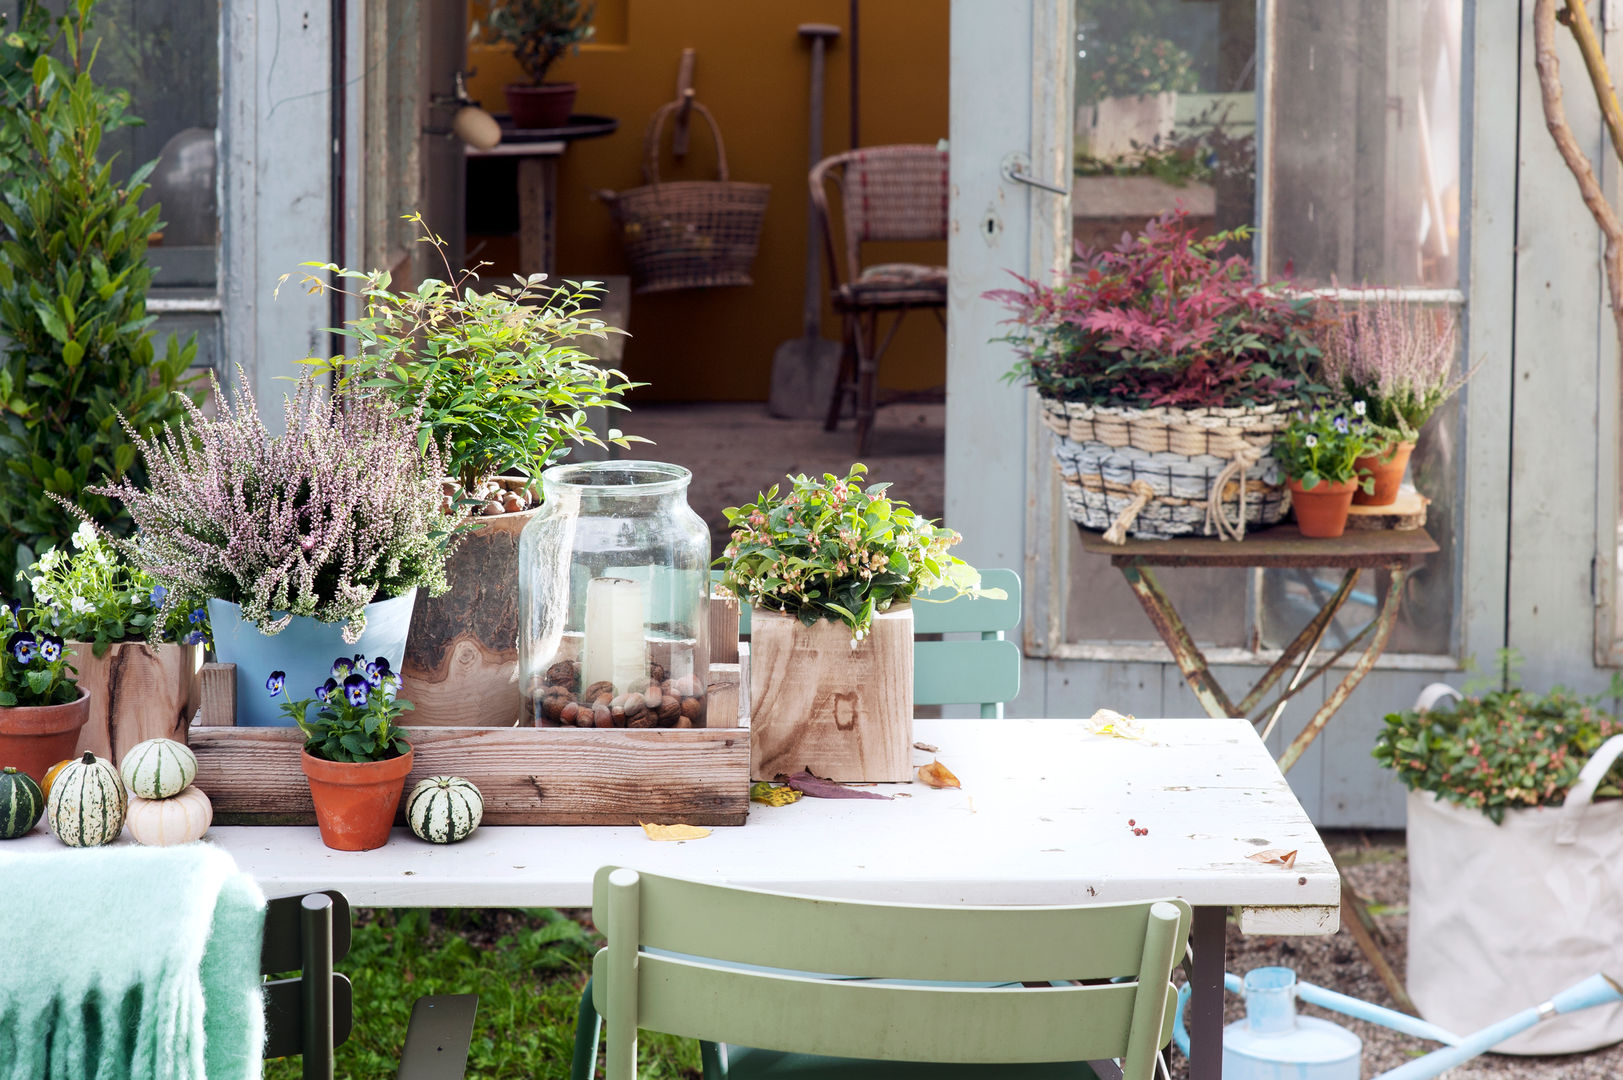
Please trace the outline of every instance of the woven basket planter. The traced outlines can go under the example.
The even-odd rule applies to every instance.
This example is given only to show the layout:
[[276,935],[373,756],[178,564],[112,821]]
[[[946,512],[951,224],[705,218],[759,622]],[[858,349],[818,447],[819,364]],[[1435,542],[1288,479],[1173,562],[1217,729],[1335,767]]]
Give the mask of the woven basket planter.
[[1241,539],[1247,529],[1277,524],[1290,506],[1283,468],[1269,453],[1274,436],[1288,424],[1288,411],[1277,404],[1223,409],[1123,408],[1041,398],[1043,421],[1050,431],[1055,462],[1063,482],[1067,512],[1073,521],[1119,544],[1127,535],[1148,540],[1194,535]]

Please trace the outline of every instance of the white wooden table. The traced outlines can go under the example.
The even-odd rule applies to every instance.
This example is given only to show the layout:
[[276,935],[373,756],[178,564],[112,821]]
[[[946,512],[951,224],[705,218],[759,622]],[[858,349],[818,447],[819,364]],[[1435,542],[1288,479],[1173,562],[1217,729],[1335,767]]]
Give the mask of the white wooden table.
[[[1339,926],[1340,881],[1327,850],[1248,720],[1143,720],[1143,740],[1086,734],[1078,719],[919,720],[915,732],[962,781],[962,790],[934,790],[918,784],[881,786],[894,800],[803,800],[785,807],[751,806],[748,826],[716,829],[707,839],[653,843],[636,827],[486,827],[456,846],[434,847],[397,828],[388,846],[362,854],[323,848],[314,827],[219,827],[208,834],[272,895],[338,888],[357,906],[588,907],[595,869],[611,863],[686,877],[822,895],[915,902],[982,904],[1060,904],[1181,897],[1195,907],[1192,1021],[1194,1077],[1220,1076],[1223,948],[1226,912],[1238,908],[1242,931],[1275,934],[1329,934]],[[1293,868],[1253,861],[1245,856],[1270,847],[1298,852]],[[6,850],[55,846],[43,827]],[[1149,834],[1134,835],[1129,818]]]

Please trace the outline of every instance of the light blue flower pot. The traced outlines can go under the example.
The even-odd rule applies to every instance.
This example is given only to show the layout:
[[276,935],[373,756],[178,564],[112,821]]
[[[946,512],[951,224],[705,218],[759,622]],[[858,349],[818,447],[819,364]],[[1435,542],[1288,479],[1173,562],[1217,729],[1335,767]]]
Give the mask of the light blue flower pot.
[[[343,623],[328,623],[298,615],[278,634],[268,637],[242,618],[240,606],[227,600],[209,599],[208,608],[218,661],[236,665],[236,725],[241,726],[293,726],[281,707],[286,700],[314,696],[315,689],[327,680],[334,659],[361,653],[367,658],[386,657],[396,672],[401,667],[416,594],[415,587],[400,596],[366,606],[367,626],[354,644],[343,641]],[[271,671],[286,672],[286,695],[273,699],[265,687]]]

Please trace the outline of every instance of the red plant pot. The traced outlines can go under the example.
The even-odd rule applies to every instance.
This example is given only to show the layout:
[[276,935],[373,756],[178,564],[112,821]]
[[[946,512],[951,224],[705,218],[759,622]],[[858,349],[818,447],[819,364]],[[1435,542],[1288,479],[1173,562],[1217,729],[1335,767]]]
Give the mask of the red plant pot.
[[414,763],[414,750],[401,756],[378,762],[346,763],[326,761],[303,751],[301,763],[309,784],[322,840],[325,845],[336,850],[361,851],[382,847],[387,841],[400,803],[405,781]]
[[0,708],[0,767],[14,766],[42,785],[47,771],[55,763],[73,757],[80,731],[89,719],[91,694],[81,686],[79,696],[75,701],[56,705],[17,706]]
[[1357,459],[1355,467],[1360,470],[1368,470],[1373,478],[1373,491],[1367,494],[1360,488],[1355,493],[1352,500],[1355,505],[1386,506],[1395,502],[1402,480],[1415,445],[1413,441],[1397,442],[1389,447],[1385,456],[1376,454],[1363,456]]
[[1336,483],[1321,481],[1310,490],[1303,488],[1300,481],[1293,478],[1286,481],[1292,497],[1292,505],[1301,534],[1305,537],[1331,539],[1343,535],[1357,481],[1353,480]]
[[509,110],[514,126],[519,129],[552,129],[568,126],[579,84],[572,83],[548,83],[540,85],[508,84],[504,89]]

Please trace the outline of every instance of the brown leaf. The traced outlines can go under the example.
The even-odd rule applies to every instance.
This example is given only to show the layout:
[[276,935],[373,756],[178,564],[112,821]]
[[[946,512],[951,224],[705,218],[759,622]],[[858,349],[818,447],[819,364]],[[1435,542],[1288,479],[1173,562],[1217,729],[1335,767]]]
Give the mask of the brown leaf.
[[945,766],[937,760],[933,760],[929,765],[919,766],[916,771],[917,779],[928,786],[935,788],[961,788],[961,784],[957,777]]
[[938,752],[938,746],[921,741],[917,741],[913,743],[913,748],[925,752],[934,753]]
[[777,780],[809,796],[819,798],[850,799],[874,799],[889,800],[891,796],[870,791],[858,790],[825,778],[818,777],[806,770],[787,776],[780,775]]
[[659,824],[639,822],[649,839],[657,841],[681,841],[708,837],[711,833],[711,829],[685,824]]
[[1297,855],[1297,850],[1268,849],[1246,855],[1251,860],[1269,864],[1276,864],[1288,869],[1293,868]]

